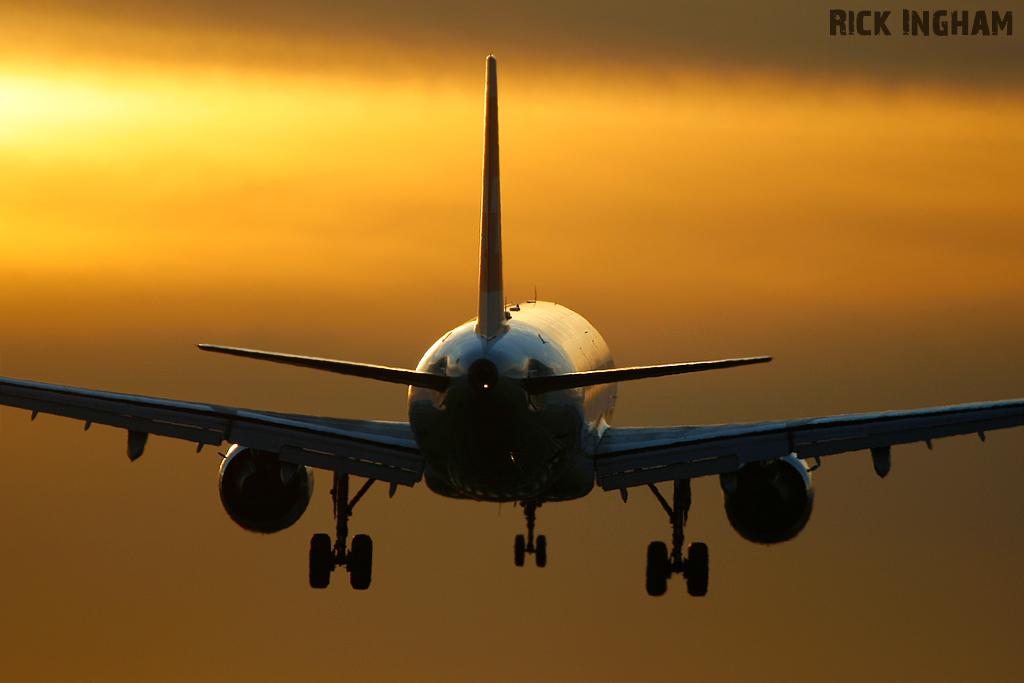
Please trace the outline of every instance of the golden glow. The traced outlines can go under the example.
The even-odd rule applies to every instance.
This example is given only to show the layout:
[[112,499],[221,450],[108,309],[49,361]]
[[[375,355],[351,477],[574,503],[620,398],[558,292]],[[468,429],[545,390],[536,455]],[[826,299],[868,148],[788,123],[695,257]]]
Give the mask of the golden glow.
[[[398,219],[417,225],[417,206],[433,202],[430,194],[441,179],[453,177],[452,165],[473,169],[475,154],[442,154],[434,130],[442,125],[449,131],[476,120],[450,93],[438,92],[428,98],[408,84],[377,85],[347,79],[287,79],[272,77],[155,73],[150,79],[103,76],[9,78],[2,91],[5,99],[19,103],[0,114],[6,132],[0,140],[9,180],[3,188],[2,267],[13,279],[12,285],[42,279],[57,297],[66,280],[80,278],[119,282],[134,289],[154,280],[195,291],[223,277],[224,264],[245,264],[247,287],[257,294],[286,280],[309,286],[353,287],[381,266],[365,266],[366,260],[414,256],[384,221]],[[24,300],[9,288],[4,299]],[[465,198],[471,207],[474,190]]]
[[[673,289],[719,307],[755,296],[796,297],[808,305],[901,306],[927,299],[1020,296],[1020,164],[1024,100],[973,97],[928,90],[892,93],[861,86],[835,90],[818,83],[735,78],[727,82],[693,73],[653,85],[581,76],[567,84],[507,78],[502,82],[502,168],[508,297],[529,297],[534,283],[582,308],[599,305],[563,269],[565,254],[574,253],[621,282]],[[431,85],[418,80],[376,80],[356,75],[183,70],[52,70],[0,77],[0,140],[7,181],[3,187],[0,265],[9,279],[0,303],[4,311],[66,296],[66,288],[117,287],[152,301],[154,287],[188,297],[216,286],[228,270],[245,272],[245,297],[266,298],[288,287],[387,308],[395,291],[429,280],[448,290],[472,288],[479,198],[480,79]]]
[[[3,9],[0,98],[0,374],[71,385],[280,411],[372,419],[405,420],[402,387],[199,353],[192,343],[212,342],[410,367],[436,337],[475,314],[485,49],[499,53],[506,296],[555,300],[592,319],[622,365],[772,354],[769,366],[621,384],[614,426],[732,422],[1019,397],[1024,294],[1021,202],[1024,100],[1010,96],[705,71],[604,73],[605,65],[520,64],[495,47],[438,38],[433,60],[449,69],[435,78],[381,18],[377,52],[331,61],[303,41],[232,33],[206,14],[234,3],[180,3],[191,16],[169,28],[133,12],[159,13],[173,3],[122,3],[98,18],[58,1],[52,15]],[[888,480],[877,482],[866,454],[830,458],[820,472],[815,516],[799,539],[767,549],[738,539],[724,518],[717,480],[696,480],[687,538],[711,544],[713,585],[707,599],[688,600],[677,582],[661,602],[643,595],[643,558],[648,541],[667,540],[664,513],[644,491],[544,506],[538,528],[552,543],[546,570],[512,567],[512,537],[523,530],[521,510],[441,499],[420,486],[389,499],[379,484],[360,502],[352,530],[375,538],[374,584],[367,593],[349,591],[342,571],[326,592],[308,590],[305,573],[310,534],[333,529],[326,476],[297,528],[266,538],[243,533],[226,518],[217,499],[215,450],[153,437],[143,459],[128,465],[123,431],[4,408],[0,435],[1,664],[8,680],[289,680],[295,677],[446,681],[462,677],[572,679],[815,680],[840,669],[847,679],[1014,680],[1021,670],[1022,553],[1020,429],[900,449]],[[259,67],[206,57],[225,43]],[[256,2],[250,11],[293,11],[291,5]]]

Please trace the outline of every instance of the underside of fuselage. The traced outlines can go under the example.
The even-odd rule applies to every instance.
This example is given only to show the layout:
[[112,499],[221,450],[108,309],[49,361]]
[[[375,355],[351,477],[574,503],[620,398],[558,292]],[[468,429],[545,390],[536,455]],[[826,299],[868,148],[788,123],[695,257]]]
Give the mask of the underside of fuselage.
[[566,500],[581,497],[591,490],[594,481],[593,454],[601,429],[610,420],[614,401],[615,384],[531,394],[521,386],[523,378],[613,367],[605,341],[584,318],[564,307],[544,302],[528,302],[505,307],[507,332],[488,340],[474,330],[475,320],[447,333],[424,355],[417,370],[448,376],[450,385],[443,391],[412,387],[409,396],[409,421],[427,465],[426,481],[431,490],[449,497],[501,502]]

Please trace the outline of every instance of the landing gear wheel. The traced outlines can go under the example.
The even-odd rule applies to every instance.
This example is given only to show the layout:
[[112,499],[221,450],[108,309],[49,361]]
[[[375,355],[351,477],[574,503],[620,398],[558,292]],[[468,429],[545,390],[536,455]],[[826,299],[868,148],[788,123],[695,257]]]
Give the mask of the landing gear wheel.
[[651,542],[647,548],[646,587],[648,594],[652,596],[661,596],[667,591],[667,580],[670,574],[670,564],[666,544],[662,542]]
[[536,540],[535,557],[537,567],[542,568],[546,566],[547,559],[546,550],[546,537],[543,535],[539,535]]
[[357,590],[366,590],[371,583],[372,569],[372,554],[373,550],[371,538],[365,534],[360,534],[353,537],[351,549],[348,556],[348,569],[350,573],[350,585]]
[[330,535],[321,533],[313,535],[310,545],[309,562],[309,581],[312,588],[322,589],[328,587],[331,573],[334,567],[334,559]]
[[522,567],[525,561],[525,538],[522,534],[515,536],[514,555],[515,566]]
[[705,596],[708,590],[709,568],[709,552],[706,544],[698,542],[690,544],[683,570],[688,592],[691,596]]

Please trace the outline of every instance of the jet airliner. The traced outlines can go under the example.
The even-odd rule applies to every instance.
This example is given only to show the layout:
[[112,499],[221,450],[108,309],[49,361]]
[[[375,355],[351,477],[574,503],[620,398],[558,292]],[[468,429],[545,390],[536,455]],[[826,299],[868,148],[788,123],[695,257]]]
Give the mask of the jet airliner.
[[[220,499],[227,513],[241,528],[271,534],[293,525],[305,511],[311,498],[314,468],[332,472],[336,530],[311,537],[308,578],[313,588],[327,588],[334,570],[344,568],[354,589],[366,589],[371,584],[373,543],[365,533],[349,537],[349,524],[355,505],[375,481],[388,482],[392,491],[424,481],[433,493],[452,498],[520,504],[525,512],[526,533],[515,536],[513,560],[520,567],[530,555],[539,568],[547,565],[547,537],[535,534],[536,510],[542,504],[582,498],[596,486],[626,496],[629,488],[648,487],[668,515],[673,530],[670,542],[652,541],[646,553],[646,589],[651,596],[665,594],[669,578],[681,574],[691,596],[707,593],[710,555],[704,543],[684,544],[692,477],[719,476],[728,521],[743,538],[767,545],[793,539],[807,524],[814,503],[811,473],[823,456],[854,451],[869,451],[876,474],[884,478],[891,466],[891,446],[1006,428],[1024,424],[1024,399],[923,409],[744,424],[627,428],[611,427],[617,382],[763,363],[771,359],[765,356],[616,369],[605,340],[584,317],[558,304],[534,300],[506,305],[503,290],[499,172],[497,75],[495,58],[486,59],[483,182],[477,317],[441,337],[424,355],[415,370],[205,344],[203,350],[395,383],[408,387],[408,423],[382,422],[269,412],[84,389],[0,377],[0,404],[61,416],[126,429],[128,458],[139,459],[151,433],[204,445],[230,444],[219,470]],[[353,495],[350,477],[366,479]],[[671,485],[669,497],[657,485]]]

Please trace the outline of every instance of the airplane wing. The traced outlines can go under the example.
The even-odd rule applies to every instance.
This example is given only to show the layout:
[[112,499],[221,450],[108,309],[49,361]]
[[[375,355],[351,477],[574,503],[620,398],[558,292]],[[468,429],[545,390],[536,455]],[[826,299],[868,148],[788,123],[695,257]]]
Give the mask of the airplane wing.
[[133,460],[141,456],[148,434],[155,434],[197,443],[200,449],[206,444],[219,445],[224,441],[278,454],[285,461],[410,486],[419,481],[425,463],[407,423],[352,420],[247,410],[214,405],[99,391],[0,377],[0,404],[31,410],[33,420],[38,412],[85,420],[87,429],[93,423],[128,429],[128,455]]
[[[794,454],[802,460],[840,453],[870,449],[873,456],[888,458],[890,446],[926,440],[930,448],[932,439],[977,432],[983,440],[985,431],[1024,425],[1024,399],[998,402],[978,403],[916,410],[859,414],[776,422],[703,426],[606,428],[596,451],[597,482],[604,490],[611,490],[736,471],[745,463],[774,459]],[[882,477],[888,470],[887,464],[878,472]]]

